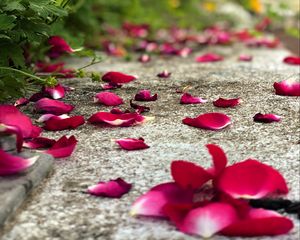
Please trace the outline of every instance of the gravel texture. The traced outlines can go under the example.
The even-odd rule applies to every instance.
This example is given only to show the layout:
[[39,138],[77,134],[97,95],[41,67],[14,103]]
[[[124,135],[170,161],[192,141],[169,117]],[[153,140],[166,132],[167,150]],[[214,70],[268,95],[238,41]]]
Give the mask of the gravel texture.
[[[241,161],[251,157],[271,165],[280,170],[286,179],[290,188],[289,199],[299,200],[299,148],[299,98],[278,96],[274,94],[273,83],[290,77],[297,78],[300,68],[282,63],[282,58],[290,54],[285,50],[245,49],[240,46],[206,49],[225,55],[225,61],[214,63],[194,63],[194,56],[185,59],[177,58],[155,58],[152,62],[145,64],[108,58],[102,63],[89,68],[90,70],[103,72],[111,70],[120,71],[139,76],[140,79],[114,91],[127,101],[121,108],[128,108],[130,100],[138,90],[145,88],[160,96],[156,102],[144,103],[152,109],[147,115],[156,118],[140,126],[125,128],[101,128],[87,124],[71,131],[49,132],[44,136],[59,138],[62,134],[75,135],[79,141],[77,149],[69,159],[56,160],[54,173],[31,199],[17,217],[8,224],[2,232],[2,240],[68,239],[77,240],[87,239],[144,240],[148,239],[167,240],[196,239],[200,238],[182,234],[166,221],[143,218],[134,218],[129,215],[129,208],[136,198],[156,184],[171,180],[169,166],[172,160],[179,159],[189,160],[208,167],[211,161],[205,147],[208,142],[220,145],[226,152],[230,163]],[[63,100],[76,106],[73,115],[82,114],[87,118],[97,111],[111,109],[93,103],[93,96],[101,90],[99,84],[87,79],[62,80],[76,89]],[[120,177],[135,185],[132,190],[120,199],[97,198],[83,193],[88,187],[100,180],[104,181]],[[231,126],[221,131],[207,131],[187,126],[181,123],[184,117],[197,115],[206,112],[222,112],[229,115],[233,122]],[[128,152],[120,149],[110,139],[124,137],[143,137],[151,147],[145,150]],[[191,86],[190,93],[209,100],[206,104],[194,105],[179,105],[180,94],[175,93],[176,88]],[[213,106],[211,102],[219,97],[228,98],[241,97],[243,103],[234,109],[221,109]],[[252,118],[257,112],[278,114],[283,117],[281,122],[269,124],[255,123]],[[299,220],[295,220],[295,228],[287,235],[274,238],[266,237],[257,239],[276,239],[280,240],[299,239]],[[254,55],[253,62],[237,62],[239,53]],[[167,79],[158,79],[155,75],[165,69],[172,71],[172,76]],[[87,59],[77,60],[71,59],[69,65],[75,67],[84,65]],[[228,239],[216,235],[213,239]]]

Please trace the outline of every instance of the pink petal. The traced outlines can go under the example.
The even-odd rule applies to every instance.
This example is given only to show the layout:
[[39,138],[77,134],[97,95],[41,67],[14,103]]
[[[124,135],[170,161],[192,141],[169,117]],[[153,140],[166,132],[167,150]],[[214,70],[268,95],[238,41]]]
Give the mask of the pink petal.
[[148,54],[144,54],[142,55],[138,58],[138,60],[139,62],[146,63],[151,61],[151,59],[149,55]]
[[58,116],[53,114],[44,114],[36,121],[41,123],[46,121],[53,117],[61,119],[65,119],[70,117],[66,114],[63,114]]
[[57,131],[69,129],[74,129],[84,124],[85,122],[84,117],[80,115],[76,116],[74,116],[66,118],[62,118],[57,116],[54,116],[50,118],[44,122],[44,129],[50,131]]
[[221,61],[223,60],[223,57],[219,55],[211,53],[209,53],[196,57],[196,62],[204,63],[208,62],[212,62]]
[[192,49],[188,47],[184,47],[180,49],[179,48],[176,52],[176,56],[177,55],[184,58],[191,54],[192,53]]
[[265,123],[278,122],[281,120],[281,117],[277,115],[273,114],[265,114],[257,113],[253,118],[255,122],[261,122]]
[[181,97],[180,102],[182,104],[195,104],[204,103],[208,101],[206,100],[205,100],[200,97],[195,97],[188,93],[184,93]]
[[210,174],[203,168],[191,162],[180,160],[176,161],[172,161],[171,166],[171,173],[174,180],[181,188],[186,189],[191,189],[195,190],[200,188],[201,186],[212,178],[211,174]]
[[15,174],[19,173],[25,170],[34,164],[36,160],[37,160],[39,156],[35,156],[31,158],[25,159],[21,157],[12,155],[8,153],[7,153],[0,148],[0,176],[3,176]]
[[280,82],[275,82],[274,84],[275,92],[277,95],[288,96],[300,96],[300,82],[293,81],[289,80],[285,80]]
[[71,112],[74,108],[74,106],[73,106],[57,100],[54,100],[46,98],[42,98],[35,103],[35,107],[37,111],[43,112],[50,113],[57,115],[63,114]]
[[121,139],[116,139],[115,141],[122,149],[129,150],[136,150],[149,148],[150,147],[146,144],[145,143],[143,138],[136,139],[132,138],[123,138]]
[[1,133],[8,134],[15,134],[16,136],[16,143],[17,151],[20,152],[22,148],[23,142],[23,135],[21,129],[17,126],[13,126],[7,125],[0,123],[0,136],[1,138]]
[[171,73],[166,70],[165,70],[162,72],[157,74],[157,77],[163,78],[167,78],[171,76]]
[[217,233],[237,220],[237,214],[234,208],[230,205],[226,203],[210,203],[208,205],[191,210],[184,219],[182,223],[177,226],[181,231],[185,233],[198,235],[205,238],[208,238]]
[[108,72],[102,76],[102,80],[107,82],[111,82],[115,84],[121,84],[128,83],[136,79],[138,79],[134,76],[129,75],[119,72]]
[[38,137],[30,140],[25,140],[24,144],[23,142],[23,147],[29,148],[32,149],[45,148],[49,148],[53,146],[56,142],[55,140],[43,137]]
[[231,119],[226,115],[222,113],[204,113],[206,114],[202,114],[195,118],[187,118],[183,119],[183,122],[184,124],[199,128],[213,130],[219,130],[224,128],[230,124],[231,124]]
[[273,211],[262,209],[250,209],[248,216],[244,219],[239,220],[222,230],[221,234],[228,236],[240,236],[245,237],[264,236],[269,235],[267,236],[272,236],[284,234],[288,233],[293,227],[293,222],[289,219]]
[[122,98],[121,98],[117,95],[113,93],[109,92],[101,92],[97,94],[96,95],[94,98],[94,102],[100,103],[105,105],[108,106],[117,106],[124,103]]
[[73,152],[74,151],[77,144],[77,142],[76,138],[72,135],[72,136],[68,138],[65,136],[61,137],[51,148],[46,151],[45,152],[45,153],[50,154],[55,158],[61,158],[70,156]]
[[51,36],[48,41],[49,45],[51,45],[51,49],[49,51],[48,56],[52,58],[56,58],[60,56],[64,53],[71,53],[75,51],[67,44],[67,43],[64,39],[59,36]]
[[234,198],[238,198],[255,199],[264,197],[271,194],[278,193],[287,193],[288,189],[285,181],[281,174],[276,170],[271,167],[256,160],[249,159],[242,162],[237,163],[225,168],[222,172],[217,181],[216,186],[219,190],[224,192]]
[[111,82],[108,83],[100,85],[102,86],[100,87],[104,90],[109,90],[119,88],[123,87],[122,86],[121,84],[118,84]]
[[239,57],[239,61],[248,61],[246,62],[252,61],[252,58],[254,58],[250,55],[240,55]]
[[213,104],[214,106],[223,108],[227,108],[231,107],[232,108],[240,104],[240,98],[238,98],[228,99],[220,98],[213,102]]
[[52,98],[55,99],[59,99],[64,97],[65,95],[65,88],[61,85],[59,84],[53,87],[47,87],[43,88],[43,92],[44,92]]
[[116,178],[118,179],[107,181],[109,182],[99,182],[97,185],[91,186],[88,188],[88,193],[90,193],[92,195],[105,197],[116,198],[120,198],[125,194],[129,192],[132,186],[133,185],[126,182],[122,179],[120,178]]
[[26,98],[21,98],[17,100],[14,104],[14,106],[18,107],[19,106],[27,105],[29,102],[30,101]]
[[225,168],[227,164],[227,158],[224,152],[219,146],[212,144],[207,144],[206,146],[209,152],[212,157],[213,161],[213,167],[209,169],[207,169],[208,172],[215,177],[219,175]]
[[135,125],[141,124],[145,121],[145,117],[137,113],[131,113],[115,114],[108,112],[100,112],[93,114],[87,121],[93,124],[98,124],[105,123],[112,126],[118,126],[127,127]]
[[283,59],[284,64],[285,63],[292,65],[300,65],[300,57],[292,56],[290,56]]
[[150,111],[150,107],[139,105],[135,103],[134,104],[132,98],[130,101],[130,106],[134,109],[136,109],[136,112],[139,113],[148,112]]
[[149,90],[141,90],[136,94],[134,99],[137,101],[156,101],[158,97],[157,93],[156,95],[155,93],[152,97],[151,95],[151,91]]
[[181,189],[176,183],[170,182],[166,183],[160,184],[152,188],[146,193],[138,198],[134,203],[131,208],[131,214],[134,215],[148,216],[159,217],[167,217],[164,211],[164,206],[167,204],[188,204],[192,203],[193,193],[189,191]]

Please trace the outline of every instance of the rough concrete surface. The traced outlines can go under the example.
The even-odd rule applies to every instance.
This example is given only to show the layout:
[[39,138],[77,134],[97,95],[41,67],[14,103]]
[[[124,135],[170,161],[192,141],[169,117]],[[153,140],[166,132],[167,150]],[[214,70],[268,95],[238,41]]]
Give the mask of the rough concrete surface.
[[[129,101],[138,90],[145,88],[159,94],[159,99],[155,102],[144,103],[152,109],[146,116],[156,116],[154,120],[139,126],[124,128],[102,128],[87,124],[71,131],[49,132],[43,136],[58,138],[64,134],[74,134],[79,141],[77,149],[70,158],[56,161],[55,172],[51,177],[28,202],[24,209],[2,232],[2,240],[59,240],[69,239],[76,240],[88,239],[109,240],[144,240],[149,239],[166,240],[199,239],[179,232],[176,228],[165,221],[145,218],[134,218],[129,215],[129,208],[136,198],[156,184],[171,180],[169,166],[172,160],[179,159],[189,160],[207,167],[211,161],[204,145],[208,143],[219,144],[226,152],[230,163],[241,161],[251,157],[271,165],[280,170],[286,179],[290,188],[289,199],[299,200],[300,195],[299,178],[299,98],[274,95],[273,83],[290,77],[295,78],[299,77],[299,68],[282,63],[282,58],[290,54],[285,50],[247,49],[237,46],[233,48],[218,48],[208,49],[226,56],[224,62],[210,63],[194,63],[194,56],[185,59],[177,58],[154,58],[152,62],[145,64],[109,58],[90,69],[103,72],[113,70],[138,75],[140,79],[114,91],[127,101],[121,108],[129,107]],[[81,114],[87,118],[97,111],[112,109],[93,103],[93,96],[100,91],[99,83],[95,83],[88,79],[69,79],[62,82],[77,89],[63,100],[75,105],[74,115]],[[120,177],[134,185],[131,191],[120,199],[97,198],[83,193],[87,187],[100,180],[104,181]],[[214,132],[190,127],[180,123],[185,116],[195,116],[206,112],[222,112],[227,114],[233,119],[233,125],[223,130]],[[127,152],[118,148],[111,140],[124,137],[143,137],[151,147],[145,150]],[[206,103],[198,105],[179,105],[180,94],[175,93],[175,88],[187,86],[192,86],[191,94],[210,100]],[[219,97],[228,98],[241,96],[242,104],[234,109],[220,109],[213,106],[211,102]],[[279,114],[283,117],[282,122],[269,124],[255,123],[252,118],[256,112]],[[275,238],[267,237],[257,238],[264,240],[270,239],[291,240],[299,239],[299,220],[289,215],[294,220],[295,228],[287,235],[279,236]],[[237,62],[239,53],[252,54],[254,58],[252,62]],[[155,75],[165,69],[172,71],[172,76],[168,79],[158,79]],[[70,59],[70,66],[82,66],[87,61]],[[216,236],[212,239],[228,239],[221,236]]]

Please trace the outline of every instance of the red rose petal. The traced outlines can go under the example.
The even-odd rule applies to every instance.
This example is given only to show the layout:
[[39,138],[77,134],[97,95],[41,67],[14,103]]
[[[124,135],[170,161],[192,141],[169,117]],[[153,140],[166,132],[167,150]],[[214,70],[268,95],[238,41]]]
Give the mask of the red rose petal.
[[139,62],[146,63],[151,61],[151,59],[149,55],[147,54],[142,54],[138,59]]
[[43,137],[37,137],[39,138],[34,138],[30,140],[25,140],[24,144],[23,142],[23,147],[29,148],[31,149],[48,148],[52,147],[56,142],[55,140]]
[[203,168],[191,162],[180,160],[176,161],[172,161],[171,166],[171,174],[174,180],[181,188],[186,189],[191,189],[195,190],[201,187],[201,186],[212,178],[211,174],[210,174]]
[[212,157],[213,161],[213,167],[209,169],[207,169],[208,172],[215,177],[219,175],[225,168],[227,164],[227,158],[224,152],[219,146],[212,144],[207,144],[206,146],[209,152]]
[[17,100],[14,104],[14,106],[18,107],[19,106],[23,106],[28,104],[29,102],[30,101],[26,98],[21,98]]
[[74,108],[74,106],[73,106],[57,100],[54,100],[46,98],[43,98],[39,100],[35,103],[36,110],[42,112],[51,113],[57,115],[63,114],[71,112]]
[[237,219],[237,214],[235,209],[230,205],[226,203],[210,203],[208,205],[191,210],[184,219],[182,223],[177,226],[181,231],[185,233],[198,235],[205,238],[208,238],[235,222]]
[[120,198],[125,194],[129,192],[132,186],[133,185],[126,182],[122,179],[120,178],[116,178],[118,179],[107,181],[109,182],[100,182],[96,185],[92,186],[88,188],[88,193],[90,193],[92,195],[105,197],[116,198]]
[[195,127],[200,128],[211,130],[219,130],[224,128],[230,124],[231,124],[231,119],[226,115],[222,113],[204,113],[206,114],[202,114],[195,118],[184,118],[182,122],[187,125]]
[[195,104],[204,103],[208,101],[206,100],[205,100],[199,97],[195,97],[188,93],[184,93],[181,97],[180,102],[182,104]]
[[117,84],[121,84],[128,83],[136,79],[138,79],[134,76],[129,75],[119,72],[108,72],[102,76],[102,80],[107,82],[111,82]]
[[253,118],[255,122],[261,122],[265,123],[278,122],[281,120],[281,117],[277,115],[273,114],[265,114],[257,113]]
[[149,112],[150,111],[150,107],[139,105],[135,103],[134,104],[132,98],[130,101],[130,105],[132,108],[138,110],[135,112],[141,113],[145,112]]
[[112,126],[119,126],[126,127],[141,124],[145,121],[145,117],[137,113],[131,113],[115,114],[108,112],[100,112],[93,114],[87,121],[93,124],[98,124],[105,123]]
[[121,98],[117,95],[113,93],[109,92],[101,92],[97,94],[96,95],[94,98],[94,102],[103,104],[107,106],[117,106],[124,103],[122,98]]
[[56,58],[60,56],[64,53],[71,53],[75,51],[67,44],[67,43],[64,39],[59,36],[51,36],[48,41],[49,45],[51,45],[51,48],[48,53],[48,56],[52,58]]
[[59,116],[52,114],[43,114],[37,121],[37,122],[41,122],[41,123],[46,121],[53,117],[61,119],[65,119],[70,117],[66,114],[58,115]]
[[179,187],[176,183],[170,182],[166,183],[160,184],[152,188],[146,193],[137,199],[132,206],[131,211],[131,215],[151,216],[156,217],[167,217],[164,211],[164,206],[167,204],[192,204],[193,195],[191,191],[184,190]]
[[72,136],[68,138],[66,136],[63,136],[49,149],[44,153],[50,154],[55,158],[61,158],[70,156],[73,152],[76,146],[77,142],[76,138],[73,136]]
[[55,99],[59,99],[64,97],[65,95],[65,88],[61,85],[59,84],[53,87],[45,87],[43,88],[43,92],[44,92],[50,96],[51,98]]
[[84,117],[80,115],[76,116],[74,116],[66,118],[61,118],[57,116],[54,116],[50,118],[44,122],[44,129],[50,131],[57,131],[69,129],[74,129],[84,124],[85,122]]
[[121,139],[116,139],[115,141],[122,149],[129,150],[136,150],[149,148],[150,147],[146,144],[145,143],[143,138],[136,139],[132,138],[123,138]]
[[212,62],[221,61],[223,60],[223,57],[219,55],[211,53],[209,53],[196,57],[196,62],[204,63],[208,62]]
[[158,96],[159,95],[155,94],[151,96],[151,91],[149,90],[141,90],[135,95],[134,99],[137,101],[156,101],[158,97]]
[[300,65],[300,57],[292,56],[288,56],[290,57],[285,57],[283,60],[283,62],[291,65]]
[[272,236],[279,235],[288,233],[293,227],[293,222],[289,219],[273,211],[262,209],[251,209],[248,214],[247,218],[237,221],[227,227],[221,231],[222,234],[228,236],[254,237],[255,236],[267,236],[265,235]]
[[288,96],[300,96],[300,82],[288,80],[286,80],[279,82],[275,82],[274,85],[275,92],[277,95]]
[[167,78],[171,76],[171,73],[166,70],[165,70],[162,72],[157,74],[157,77],[162,78]]
[[39,156],[35,156],[27,159],[25,159],[21,157],[12,155],[8,153],[7,153],[0,148],[0,176],[5,176],[19,173],[25,170],[34,164],[36,160],[37,160]]
[[288,191],[286,183],[284,179],[280,173],[276,170],[271,167],[256,160],[249,159],[242,162],[237,163],[227,167],[223,170],[217,181],[216,186],[220,191],[224,192],[234,198],[239,198],[254,199],[261,198],[274,193],[287,193]]
[[100,85],[102,86],[100,87],[104,90],[109,90],[119,88],[123,87],[122,86],[121,84],[118,84],[111,82],[108,83]]
[[253,57],[249,55],[240,55],[239,57],[239,61],[245,61],[249,62],[253,60],[252,59]]
[[5,125],[5,124],[0,123],[0,136],[1,138],[1,133],[8,134],[15,134],[16,136],[16,143],[17,151],[20,152],[22,148],[23,142],[23,136],[22,132],[20,128],[16,126]]
[[110,113],[114,114],[118,114],[131,113],[129,110],[125,110],[123,111],[118,108],[114,108],[110,110]]
[[220,98],[218,99],[214,101],[213,100],[213,105],[217,107],[226,108],[232,107],[230,108],[232,108],[240,104],[240,98],[237,98],[229,99]]

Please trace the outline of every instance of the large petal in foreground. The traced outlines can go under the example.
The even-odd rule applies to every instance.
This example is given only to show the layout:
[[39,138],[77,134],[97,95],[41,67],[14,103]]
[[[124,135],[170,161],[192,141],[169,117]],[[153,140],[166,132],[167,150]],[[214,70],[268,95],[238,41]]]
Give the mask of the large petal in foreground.
[[71,112],[74,108],[74,106],[73,106],[57,100],[54,100],[46,98],[43,98],[39,100],[35,103],[36,110],[41,112],[50,113],[57,115],[63,114]]
[[284,64],[285,63],[292,65],[300,65],[300,57],[292,56],[290,56],[283,59]]
[[279,82],[275,82],[273,86],[274,86],[275,92],[275,94],[285,96],[300,96],[300,82],[295,81],[291,80],[286,80]]
[[92,195],[105,197],[116,198],[121,198],[124,194],[128,193],[132,186],[132,184],[127,183],[127,182],[120,178],[116,178],[118,179],[107,181],[109,182],[99,182],[97,185],[91,186],[88,188],[88,193],[90,193]]
[[214,112],[215,113],[208,113],[202,114],[195,118],[190,118],[188,117],[184,119],[182,121],[184,124],[199,128],[211,130],[219,130],[224,128],[231,124],[231,119],[226,115],[222,113],[218,113]]
[[123,138],[121,139],[116,139],[115,141],[121,148],[129,151],[132,150],[137,150],[149,148],[149,146],[145,143],[143,138],[136,139],[132,138]]
[[119,106],[117,105],[123,104],[123,99],[121,98],[117,95],[113,93],[109,92],[101,92],[97,94],[96,95],[94,98],[94,102],[96,103],[100,103],[107,106]]
[[55,158],[61,158],[70,156],[73,152],[76,146],[77,142],[76,138],[73,136],[72,136],[68,138],[66,136],[63,136],[49,149],[44,153],[50,154]]
[[80,115],[76,116],[66,117],[54,116],[50,117],[49,119],[44,122],[44,126],[42,127],[46,130],[51,131],[59,131],[69,129],[74,129],[84,124],[85,122],[84,117]]
[[136,77],[131,75],[129,75],[119,72],[108,72],[102,76],[102,80],[107,82],[111,82],[117,84],[121,84],[128,83],[136,79]]

